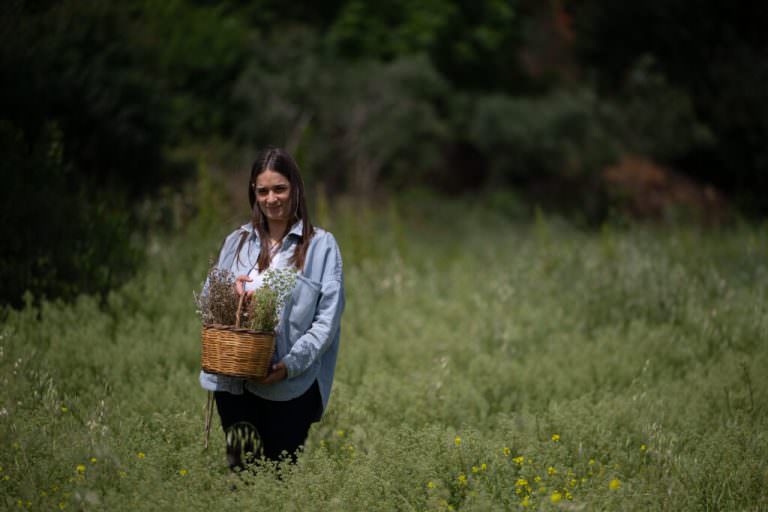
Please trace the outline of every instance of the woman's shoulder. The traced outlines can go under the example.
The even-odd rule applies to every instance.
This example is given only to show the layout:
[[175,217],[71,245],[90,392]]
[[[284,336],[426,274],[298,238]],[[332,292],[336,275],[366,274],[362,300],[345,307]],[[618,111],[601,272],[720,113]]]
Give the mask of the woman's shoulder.
[[240,227],[235,229],[225,237],[220,247],[219,256],[220,262],[234,253],[242,240],[252,232],[251,224],[245,224]]
[[313,226],[313,230],[312,241],[311,243],[319,247],[329,247],[338,248],[338,244],[333,234],[330,232],[322,228],[317,226]]
[[253,229],[251,223],[246,223],[230,232],[224,239],[224,245],[230,244],[234,242],[238,242],[243,236],[253,233]]

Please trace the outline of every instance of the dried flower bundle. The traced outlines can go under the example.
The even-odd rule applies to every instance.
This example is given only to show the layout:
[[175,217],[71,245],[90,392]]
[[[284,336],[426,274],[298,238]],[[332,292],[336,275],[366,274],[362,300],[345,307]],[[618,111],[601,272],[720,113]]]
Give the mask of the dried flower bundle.
[[223,325],[235,325],[239,298],[236,292],[234,275],[228,271],[212,267],[209,273],[202,292],[194,295],[197,308],[197,313],[204,325],[218,324]]

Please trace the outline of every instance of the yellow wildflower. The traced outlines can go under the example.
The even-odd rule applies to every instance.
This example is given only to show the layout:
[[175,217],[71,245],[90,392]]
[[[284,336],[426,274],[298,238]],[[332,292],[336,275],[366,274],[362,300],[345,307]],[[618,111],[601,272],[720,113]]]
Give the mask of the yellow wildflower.
[[482,463],[480,467],[481,471],[486,471],[487,467],[486,463]]
[[454,440],[454,443],[456,447],[458,447],[460,446],[462,441],[460,437],[458,436],[456,436]]
[[346,432],[342,429],[338,429],[336,433],[338,437],[344,437],[345,433]]
[[556,504],[561,501],[562,497],[562,495],[559,491],[555,491],[551,494],[550,499],[551,503]]
[[573,498],[573,497],[566,489],[565,494],[565,496],[567,500],[572,500]]
[[551,476],[557,474],[557,470],[554,467],[550,466],[547,468],[547,472],[549,476]]
[[522,455],[514,458],[513,457],[513,462],[514,462],[519,465],[522,465],[524,461],[524,457]]
[[542,477],[537,475],[534,477],[534,481],[538,483],[542,481]]
[[62,405],[61,405],[60,409],[62,413],[66,413],[68,412],[68,408],[66,406]]
[[528,481],[525,479],[521,478],[517,480],[515,484],[518,487],[523,487],[528,486]]
[[95,463],[97,462],[97,458],[93,457],[91,457],[90,460],[91,463]]
[[432,481],[429,481],[427,484],[427,488],[432,489],[436,486],[435,485]]
[[595,464],[595,460],[594,459],[590,459],[588,462],[588,463],[590,466]]
[[86,466],[82,464],[80,464],[76,466],[76,471],[81,474],[83,474],[86,470]]
[[640,451],[643,452],[645,452],[647,450],[647,446],[644,444],[643,443],[640,447]]
[[523,507],[527,507],[530,505],[529,498],[527,495],[521,502],[521,506]]
[[471,471],[472,469],[472,473],[478,473],[479,469],[477,466],[472,466]]
[[617,479],[612,479],[609,483],[609,488],[612,490],[618,490],[621,486],[621,482]]
[[558,442],[560,439],[560,435],[558,434],[553,434],[551,438],[553,442]]
[[467,478],[462,472],[457,478],[459,485],[467,485]]
[[144,459],[145,457],[145,453],[143,452],[139,452],[138,451],[137,456],[140,459]]
[[510,455],[511,451],[508,447],[504,447],[502,451],[504,456],[506,457]]
[[571,479],[569,485],[573,488],[577,485],[578,481],[575,479]]
[[188,473],[189,472],[185,469],[181,469],[180,468],[179,473],[182,476],[186,476]]

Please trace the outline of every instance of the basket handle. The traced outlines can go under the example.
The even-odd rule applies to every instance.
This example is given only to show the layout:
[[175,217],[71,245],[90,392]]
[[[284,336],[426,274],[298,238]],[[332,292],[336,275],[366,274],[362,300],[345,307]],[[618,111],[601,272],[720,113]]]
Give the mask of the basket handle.
[[236,317],[235,328],[240,328],[240,323],[242,307],[246,293],[244,289],[243,292],[240,297],[236,314]]

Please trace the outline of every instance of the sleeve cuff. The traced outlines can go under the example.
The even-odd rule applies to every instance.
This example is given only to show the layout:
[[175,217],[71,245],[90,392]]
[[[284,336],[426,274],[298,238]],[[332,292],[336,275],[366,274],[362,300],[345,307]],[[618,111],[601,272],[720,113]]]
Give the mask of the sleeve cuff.
[[299,374],[298,368],[297,367],[297,363],[294,357],[290,354],[288,354],[282,360],[285,365],[287,372],[287,378],[292,378]]

